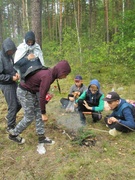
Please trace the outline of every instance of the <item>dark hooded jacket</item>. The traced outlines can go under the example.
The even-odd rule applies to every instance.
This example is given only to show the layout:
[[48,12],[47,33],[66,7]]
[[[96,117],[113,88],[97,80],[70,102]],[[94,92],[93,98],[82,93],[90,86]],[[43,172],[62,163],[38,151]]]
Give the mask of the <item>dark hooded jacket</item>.
[[71,69],[69,63],[65,60],[61,60],[57,65],[52,68],[50,68],[46,70],[40,70],[38,71],[34,74],[30,76],[25,79],[25,82],[21,82],[20,85],[21,88],[28,91],[32,93],[36,93],[39,92],[40,106],[42,114],[45,114],[46,112],[46,103],[45,99],[46,95],[49,90],[52,83],[57,79],[63,75],[68,75],[71,71]]
[[9,38],[5,39],[2,45],[2,50],[0,52],[0,84],[7,84],[16,83],[14,82],[12,77],[16,74],[16,70],[13,67],[13,60],[12,56],[7,54],[7,51],[12,50],[14,52],[16,51],[16,47],[13,41]]

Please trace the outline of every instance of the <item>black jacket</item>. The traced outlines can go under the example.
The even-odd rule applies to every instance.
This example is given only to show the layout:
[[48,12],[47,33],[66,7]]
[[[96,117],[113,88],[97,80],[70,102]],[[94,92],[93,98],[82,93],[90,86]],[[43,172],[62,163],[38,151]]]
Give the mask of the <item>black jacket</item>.
[[0,84],[8,84],[15,83],[12,79],[12,77],[16,74],[16,70],[13,67],[13,60],[12,56],[7,55],[7,51],[11,50],[15,52],[16,51],[16,47],[13,41],[9,38],[8,38],[6,39],[5,39],[2,45],[2,50],[0,52]]

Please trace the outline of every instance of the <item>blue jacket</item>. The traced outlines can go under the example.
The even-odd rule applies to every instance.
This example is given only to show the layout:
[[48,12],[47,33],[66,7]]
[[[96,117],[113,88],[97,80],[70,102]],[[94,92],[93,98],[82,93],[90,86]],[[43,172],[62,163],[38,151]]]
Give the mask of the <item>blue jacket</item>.
[[134,112],[133,107],[134,109],[133,105],[132,105],[128,103],[123,99],[120,99],[120,103],[117,108],[115,108],[110,116],[111,117],[116,117],[114,118],[118,119],[119,123],[120,123],[129,127],[135,129],[135,125]]

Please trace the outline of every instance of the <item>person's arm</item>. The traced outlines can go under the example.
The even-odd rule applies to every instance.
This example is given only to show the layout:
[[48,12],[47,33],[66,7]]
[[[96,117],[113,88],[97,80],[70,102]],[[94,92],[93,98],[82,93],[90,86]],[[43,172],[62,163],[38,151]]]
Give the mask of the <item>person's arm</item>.
[[21,59],[17,61],[14,65],[17,69],[18,68],[28,63],[30,61],[26,58],[21,58]]
[[[3,84],[8,84],[13,82],[13,80],[14,82],[16,78],[17,80],[16,75],[16,71],[14,75],[6,74],[4,73],[4,69],[2,59],[0,55],[0,82],[5,83]],[[15,71],[15,70],[14,69],[14,71]]]
[[104,98],[104,94],[103,93],[99,100],[99,105],[94,107],[93,106],[91,110],[94,111],[100,112],[103,111],[104,107],[104,103],[103,98]]
[[33,47],[35,48],[33,48],[34,52],[34,56],[35,54],[37,58],[38,57],[39,58],[42,65],[45,66],[44,58],[43,57],[43,53],[41,49],[39,44],[35,43]]
[[118,122],[131,128],[135,128],[135,122],[133,117],[131,108],[128,107],[126,108],[122,111],[123,115],[125,118],[125,120],[121,119],[118,119]]
[[41,80],[39,91],[39,93],[40,97],[39,95],[40,104],[41,114],[46,114],[46,105],[47,103],[45,99],[46,95],[48,92],[50,88],[51,82],[47,77],[43,76]]

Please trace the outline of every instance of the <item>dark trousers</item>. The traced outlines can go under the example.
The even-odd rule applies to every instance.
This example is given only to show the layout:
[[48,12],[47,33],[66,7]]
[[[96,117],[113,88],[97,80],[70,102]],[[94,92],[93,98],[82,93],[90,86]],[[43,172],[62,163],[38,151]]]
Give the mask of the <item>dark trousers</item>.
[[92,116],[93,122],[96,122],[102,119],[102,116],[100,112],[97,112],[89,110],[83,105],[85,103],[83,101],[85,100],[80,99],[78,102],[78,110],[80,115],[80,119],[86,119],[84,114],[82,113],[85,112],[92,112]]
[[5,85],[0,85],[0,90],[1,88],[2,92],[4,95],[8,108],[8,113],[6,117],[8,121],[7,122],[9,128],[14,128],[16,124],[16,115],[21,108],[21,106],[18,100],[16,92],[17,88],[17,84],[15,83],[11,84]]
[[113,129],[114,128],[119,131],[127,133],[128,132],[132,131],[133,130],[129,128],[124,126],[125,125],[120,124],[116,122],[112,123],[113,124],[108,124],[108,119],[107,121],[108,117],[108,116],[104,118],[105,123],[107,124],[110,129]]

